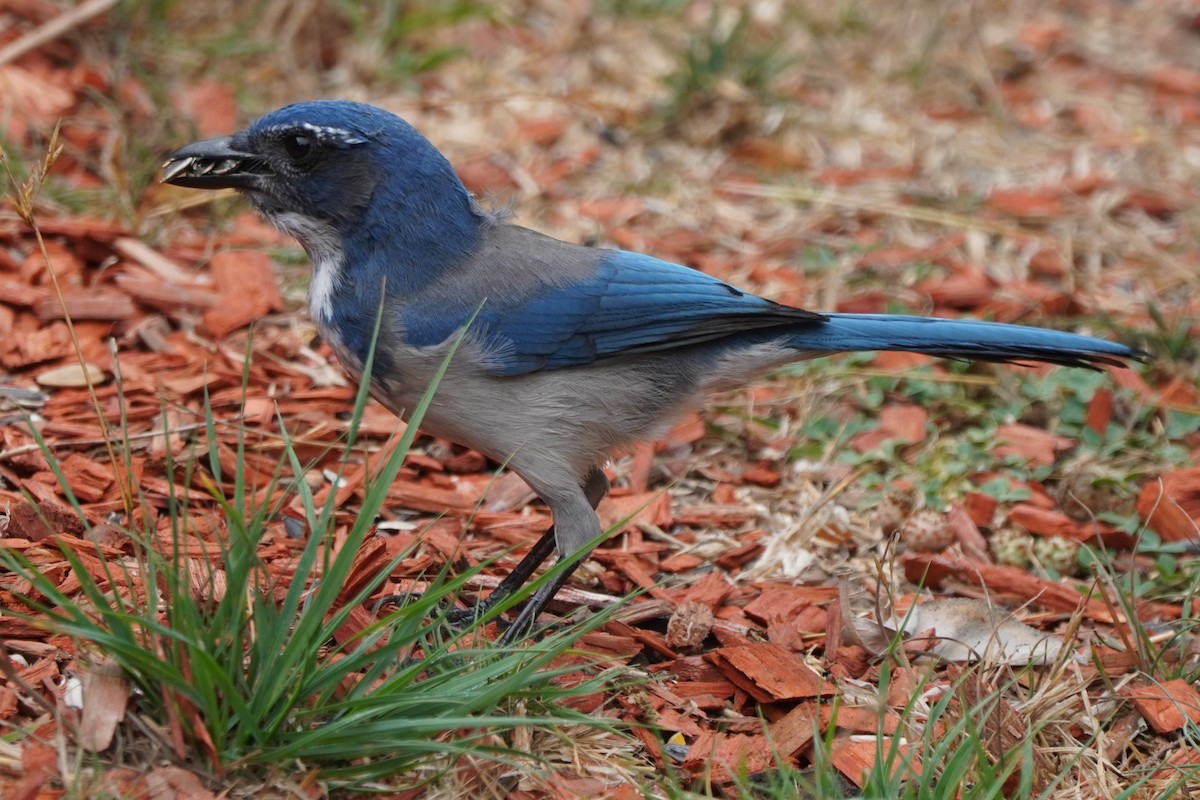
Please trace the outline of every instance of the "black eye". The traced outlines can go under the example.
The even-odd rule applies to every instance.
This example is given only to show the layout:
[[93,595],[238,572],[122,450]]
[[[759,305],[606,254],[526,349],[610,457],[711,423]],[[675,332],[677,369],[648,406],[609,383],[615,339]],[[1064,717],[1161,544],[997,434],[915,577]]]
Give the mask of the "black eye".
[[283,137],[282,142],[283,147],[289,159],[297,165],[306,165],[315,159],[319,150],[318,145],[312,137],[301,134],[290,134]]

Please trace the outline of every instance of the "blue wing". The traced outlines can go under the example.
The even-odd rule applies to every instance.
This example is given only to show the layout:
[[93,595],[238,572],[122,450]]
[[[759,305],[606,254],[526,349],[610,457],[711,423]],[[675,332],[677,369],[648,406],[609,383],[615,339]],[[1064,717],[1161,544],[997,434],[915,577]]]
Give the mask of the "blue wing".
[[[824,316],[753,296],[701,272],[643,255],[622,251],[604,251],[590,276],[559,287],[544,283],[515,300],[502,295],[486,298],[472,327],[485,340],[489,366],[495,374],[509,376],[587,364],[600,359],[679,348],[753,330],[823,321]],[[452,309],[408,306],[403,318],[408,341],[418,346],[433,345],[450,337],[469,317],[476,307]]]

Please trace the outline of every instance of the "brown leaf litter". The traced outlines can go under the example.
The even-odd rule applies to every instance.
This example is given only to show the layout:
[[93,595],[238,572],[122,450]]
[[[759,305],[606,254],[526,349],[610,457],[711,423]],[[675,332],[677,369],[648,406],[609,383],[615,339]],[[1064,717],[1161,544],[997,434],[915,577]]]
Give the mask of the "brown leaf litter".
[[[504,25],[480,21],[434,35],[475,49],[484,68],[457,62],[420,79],[420,99],[388,100],[445,148],[477,194],[518,190],[524,220],[562,237],[649,251],[811,308],[882,312],[897,304],[925,313],[1084,326],[1097,317],[1150,332],[1152,302],[1187,336],[1200,336],[1192,164],[1173,155],[1195,149],[1200,123],[1199,79],[1183,57],[1186,28],[1163,4],[1056,3],[1028,14],[990,9],[980,32],[940,11],[918,21],[879,11],[888,36],[827,38],[755,2],[756,26],[793,28],[799,45],[832,59],[827,66],[802,61],[780,82],[778,99],[715,91],[665,139],[639,131],[663,98],[661,80],[695,23],[653,25],[539,1]],[[644,592],[580,644],[614,666],[633,665],[655,677],[644,688],[592,699],[629,723],[652,767],[666,767],[665,738],[679,731],[688,743],[681,774],[729,793],[740,770],[770,770],[777,756],[802,769],[818,757],[813,737],[832,735],[829,763],[856,786],[893,743],[923,770],[918,747],[935,699],[950,692],[954,715],[991,703],[983,727],[988,754],[998,762],[1036,724],[1036,786],[1060,769],[1096,796],[1112,795],[1126,769],[1153,767],[1162,786],[1200,758],[1174,735],[1200,704],[1192,684],[1157,671],[1195,662],[1195,644],[1175,623],[1199,610],[1175,597],[1122,602],[1121,583],[1101,574],[1073,578],[997,563],[988,546],[1004,532],[1110,546],[1130,569],[1148,569],[1132,535],[1071,502],[1061,485],[1080,444],[1039,420],[1000,420],[992,454],[1044,469],[1020,501],[997,501],[979,476],[945,509],[863,509],[853,501],[861,476],[830,459],[790,459],[806,414],[845,422],[861,409],[816,381],[783,377],[725,399],[608,469],[617,489],[599,508],[606,525],[627,520],[556,600],[555,612],[611,606],[632,590]],[[320,501],[332,496],[339,531],[354,519],[367,476],[400,426],[372,404],[346,474],[334,483],[354,393],[296,309],[296,296],[266,253],[294,245],[243,210],[217,232],[170,187],[150,187],[127,223],[70,214],[48,202],[37,215],[48,253],[16,219],[0,215],[0,478],[6,525],[0,544],[27,557],[64,593],[80,587],[59,550],[66,547],[94,574],[133,551],[127,528],[170,538],[165,512],[172,498],[186,498],[193,520],[179,552],[197,576],[213,573],[225,523],[211,501],[212,474],[169,469],[216,450],[228,493],[241,439],[248,484],[258,503],[289,499],[269,486],[286,428]],[[413,545],[380,591],[408,590],[441,565],[499,558],[469,589],[484,595],[550,520],[526,486],[470,450],[422,437],[387,494],[387,517],[359,555],[346,596]],[[2,10],[0,80],[7,141],[34,148],[61,116],[66,147],[53,177],[76,189],[111,184],[109,133],[166,115],[137,77],[115,78],[68,37],[26,44],[61,12],[50,3],[18,3]],[[81,661],[73,643],[8,614],[0,616],[0,721],[32,731],[16,753],[0,748],[0,791],[7,797],[58,797],[61,740],[105,753],[127,707],[127,690],[102,660]],[[597,755],[615,743],[578,732],[576,758],[527,768],[510,797],[630,796],[629,775]],[[1132,511],[1165,542],[1194,542],[1200,529],[1200,470],[1168,467],[1145,472]],[[1200,409],[1195,377],[1156,370],[1113,372],[1086,410],[1088,427],[1101,434],[1124,416],[1117,388],[1157,414]],[[895,441],[915,455],[951,425],[912,401],[886,394],[875,426],[846,441],[859,454]],[[215,788],[180,766],[107,769],[97,792],[209,798]],[[227,132],[239,116],[231,88],[210,78],[169,94],[202,134]],[[486,796],[512,788],[497,765],[460,762],[444,791]],[[259,555],[270,574],[287,580],[300,545],[280,519],[264,530]],[[904,43],[930,41],[921,24],[941,24],[955,51],[933,49],[924,82],[885,80],[915,58]],[[90,524],[81,525],[25,421],[43,436]],[[895,378],[928,359],[883,353],[862,369]],[[27,583],[0,575],[0,609],[26,612]],[[550,731],[516,742],[528,753],[560,753]],[[338,636],[350,636],[373,621],[369,605],[355,610]],[[83,708],[70,708],[59,686],[82,680]],[[878,660],[903,630],[887,685]],[[1181,644],[1156,655],[1144,648],[1164,631]],[[114,469],[105,441],[128,451],[128,468]],[[205,397],[213,412],[217,441],[205,441]],[[805,253],[821,248],[832,267],[812,268]],[[282,52],[313,33],[302,24]],[[936,380],[962,380],[935,364]],[[830,10],[804,3],[812,20]],[[198,580],[197,592],[227,588]],[[1200,460],[1200,438],[1185,443]]]

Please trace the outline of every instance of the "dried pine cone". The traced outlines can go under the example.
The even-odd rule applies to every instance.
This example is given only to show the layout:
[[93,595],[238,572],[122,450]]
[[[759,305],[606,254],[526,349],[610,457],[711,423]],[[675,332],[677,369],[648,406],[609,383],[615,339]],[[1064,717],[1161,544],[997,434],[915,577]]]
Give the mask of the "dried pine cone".
[[1035,559],[1045,567],[1063,575],[1073,575],[1078,567],[1077,557],[1080,547],[1079,542],[1065,537],[1057,536],[1037,537],[1032,544],[1032,553]]
[[999,564],[1025,568],[1030,566],[1034,537],[1020,530],[1010,527],[1005,527],[994,532],[989,538],[989,547],[993,556]]
[[946,515],[929,509],[923,509],[910,514],[900,527],[899,538],[910,552],[940,552],[956,541],[956,536]]

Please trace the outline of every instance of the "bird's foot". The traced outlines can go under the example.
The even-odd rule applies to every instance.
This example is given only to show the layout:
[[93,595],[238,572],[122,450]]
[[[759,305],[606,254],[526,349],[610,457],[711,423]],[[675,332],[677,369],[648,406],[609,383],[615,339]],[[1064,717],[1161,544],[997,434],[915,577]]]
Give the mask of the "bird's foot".
[[[463,631],[476,624],[486,616],[495,604],[490,597],[465,608],[447,608],[448,600],[440,601],[431,619],[456,631]],[[421,593],[389,594],[379,599],[374,606],[376,613],[388,606],[403,607],[421,598]],[[501,630],[509,628],[509,623],[501,619],[495,619]]]
[[[489,613],[492,604],[485,600],[477,603],[476,605],[464,608],[453,608],[445,615],[444,623],[460,630],[468,628],[476,624]],[[497,617],[496,622],[502,629],[507,627],[508,623]]]

